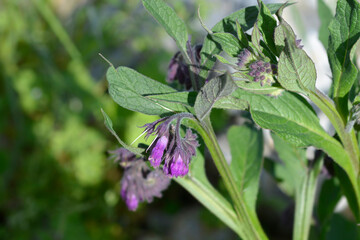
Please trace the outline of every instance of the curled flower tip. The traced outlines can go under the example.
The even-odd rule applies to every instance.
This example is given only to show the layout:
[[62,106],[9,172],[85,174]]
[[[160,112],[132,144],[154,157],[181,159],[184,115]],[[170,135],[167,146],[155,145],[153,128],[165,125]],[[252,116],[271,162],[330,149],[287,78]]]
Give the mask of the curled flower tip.
[[133,194],[135,193],[131,194],[127,196],[125,201],[127,206],[130,211],[135,211],[137,209],[139,202],[139,200],[135,194]]
[[300,49],[301,49],[305,46],[301,45],[301,41],[303,40],[300,39],[296,39],[295,42],[296,47]]
[[164,150],[165,150],[168,144],[169,140],[168,136],[164,135],[159,138],[160,137],[158,137],[153,148],[151,149],[151,153],[149,157],[149,160],[152,166],[154,167],[158,167],[162,161],[162,158],[164,154]]

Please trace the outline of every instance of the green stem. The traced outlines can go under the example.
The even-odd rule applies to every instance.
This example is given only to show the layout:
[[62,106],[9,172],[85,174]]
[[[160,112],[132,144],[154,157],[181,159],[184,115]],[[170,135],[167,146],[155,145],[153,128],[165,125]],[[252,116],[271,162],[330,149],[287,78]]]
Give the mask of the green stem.
[[249,209],[237,187],[236,183],[229,166],[222,152],[218,143],[214,132],[211,125],[209,117],[206,117],[204,121],[200,125],[197,121],[197,127],[195,128],[203,138],[205,143],[207,146],[215,164],[223,180],[233,202],[235,211],[237,215],[239,222],[239,228],[241,233],[242,233],[241,237],[246,240],[262,240],[268,239],[262,228],[258,219],[255,212]]
[[312,219],[312,215],[315,199],[317,177],[320,172],[322,165],[323,160],[317,159],[314,167],[308,170],[302,179],[301,184],[297,189],[296,194],[296,200],[294,228],[293,240],[307,240],[309,235]]
[[351,163],[352,169],[350,170],[344,168],[349,177],[354,189],[359,207],[360,207],[360,190],[359,167],[359,158],[360,154],[359,152],[358,143],[353,129],[349,132],[345,131],[346,124],[336,109],[336,107],[332,100],[327,96],[318,90],[309,94],[309,98],[325,113],[334,127],[342,143],[345,150],[349,156]]

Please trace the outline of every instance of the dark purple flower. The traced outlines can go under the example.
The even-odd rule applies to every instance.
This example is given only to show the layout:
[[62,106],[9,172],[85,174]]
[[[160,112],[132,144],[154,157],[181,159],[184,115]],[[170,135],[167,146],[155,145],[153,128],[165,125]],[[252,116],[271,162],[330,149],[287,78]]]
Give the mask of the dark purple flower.
[[[151,170],[146,163],[143,158],[137,158],[136,155],[127,150],[123,148],[121,148],[111,152],[115,155],[113,157],[124,169],[124,173],[121,182],[121,189],[120,194],[122,198],[125,202],[129,210],[135,211],[140,203],[146,201],[150,203],[154,197],[161,197],[161,192],[167,188],[170,183],[170,179],[159,169]],[[128,164],[121,164],[125,162]]]
[[[184,85],[187,90],[189,90],[192,86],[191,78],[190,73],[190,67],[185,61],[181,53],[182,52],[177,52],[170,61],[168,68],[167,77],[167,82],[172,83],[176,80],[181,84]],[[188,53],[191,58],[192,64],[195,66],[200,64],[200,52],[202,48],[202,45],[197,45],[194,47],[189,49]]]

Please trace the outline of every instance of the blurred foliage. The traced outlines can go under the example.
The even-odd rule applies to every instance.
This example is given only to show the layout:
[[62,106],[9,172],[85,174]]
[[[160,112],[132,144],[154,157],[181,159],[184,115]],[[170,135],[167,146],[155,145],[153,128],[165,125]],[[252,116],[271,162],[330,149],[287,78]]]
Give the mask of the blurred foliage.
[[[155,119],[155,117],[134,113],[116,106],[107,93],[107,87],[104,75],[108,66],[99,56],[99,51],[115,65],[124,65],[135,68],[139,71],[163,82],[167,67],[167,63],[176,50],[175,45],[145,11],[139,1],[109,1],[21,0],[0,0],[0,109],[1,114],[0,125],[0,239],[136,239],[140,236],[148,215],[145,204],[136,214],[129,212],[118,196],[121,171],[108,159],[107,150],[117,148],[116,140],[108,133],[103,124],[100,108],[104,108],[111,118],[116,119],[113,125],[123,139],[130,143],[143,131],[139,127]],[[170,216],[179,212],[183,203],[177,197],[186,194],[175,185],[169,189],[170,201],[156,200],[153,206]],[[196,21],[196,5],[202,1],[186,2],[176,1],[175,7],[177,11],[186,22]],[[163,235],[164,229],[148,226],[150,235]],[[194,34],[195,29],[189,28],[196,41],[202,37]],[[195,203],[192,198],[188,202]],[[216,226],[224,226],[220,222]]]

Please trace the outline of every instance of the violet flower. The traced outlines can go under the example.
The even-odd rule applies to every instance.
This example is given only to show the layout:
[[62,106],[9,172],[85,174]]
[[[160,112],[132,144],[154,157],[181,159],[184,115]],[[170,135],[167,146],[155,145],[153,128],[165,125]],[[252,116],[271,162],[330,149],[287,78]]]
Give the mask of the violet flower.
[[[199,145],[197,139],[197,135],[193,134],[191,130],[187,128],[185,137],[181,137],[180,128],[182,118],[187,117],[194,117],[190,114],[183,113],[181,114],[176,114],[170,117],[166,117],[151,123],[145,125],[146,138],[152,134],[157,135],[153,143],[149,146],[148,151],[150,151],[149,160],[152,166],[156,168],[160,166],[161,162],[164,160],[163,172],[167,175],[173,177],[185,176],[189,170],[189,165],[192,157],[196,155],[196,149]],[[171,124],[176,120],[176,125]]]

